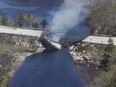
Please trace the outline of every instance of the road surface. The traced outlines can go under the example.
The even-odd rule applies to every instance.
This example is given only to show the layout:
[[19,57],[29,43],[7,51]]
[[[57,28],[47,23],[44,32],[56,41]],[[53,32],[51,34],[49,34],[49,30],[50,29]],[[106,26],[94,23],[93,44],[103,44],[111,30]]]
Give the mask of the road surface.
[[[110,37],[106,37],[98,36],[89,36],[82,41],[84,42],[97,44],[109,44],[109,42],[108,42],[110,38]],[[113,40],[113,44],[116,45],[116,37],[111,37],[111,39]]]
[[[0,26],[0,33],[13,34],[22,35],[31,36],[35,36],[40,37],[43,31],[41,30],[33,30],[25,29],[10,27]],[[104,36],[105,37],[101,36],[89,36],[83,40],[82,41],[84,42],[96,44],[109,44],[108,41],[110,38],[110,37]],[[113,40],[113,44],[116,45],[116,37],[111,37],[111,39]],[[57,45],[59,49],[60,47],[60,45],[56,44],[56,47]],[[54,41],[53,44],[54,45],[55,45]]]
[[31,36],[35,36],[40,37],[43,31],[34,30],[24,29],[19,28],[11,27],[0,26],[0,33],[12,34],[21,35]]

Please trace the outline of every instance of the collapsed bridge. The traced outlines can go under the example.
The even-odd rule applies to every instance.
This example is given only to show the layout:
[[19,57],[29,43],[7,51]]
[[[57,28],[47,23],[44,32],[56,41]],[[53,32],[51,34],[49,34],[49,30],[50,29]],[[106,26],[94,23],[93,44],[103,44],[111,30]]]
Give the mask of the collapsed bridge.
[[[27,29],[18,28],[12,27],[0,26],[0,33],[3,34],[14,34],[18,35],[31,36],[35,36],[39,38],[42,37],[43,32],[44,32],[46,31],[41,29],[37,30],[31,30],[27,28]],[[113,40],[113,44],[116,45],[116,37],[101,36],[89,36],[87,37],[81,41],[86,43],[101,44],[109,44],[108,40],[111,39]],[[48,42],[49,44],[50,45],[56,48],[56,49],[60,49],[62,47],[59,43],[49,40],[49,38],[45,38],[44,36],[44,40]]]

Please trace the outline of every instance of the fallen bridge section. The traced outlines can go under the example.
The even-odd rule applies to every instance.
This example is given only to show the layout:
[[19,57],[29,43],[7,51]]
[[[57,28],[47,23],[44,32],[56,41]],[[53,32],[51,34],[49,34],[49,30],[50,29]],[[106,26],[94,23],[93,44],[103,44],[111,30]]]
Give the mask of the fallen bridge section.
[[48,38],[41,37],[40,40],[41,41],[43,46],[45,47],[47,51],[51,51],[54,50],[52,51],[56,50],[54,51],[60,50],[62,46],[58,43],[53,42],[47,39]]

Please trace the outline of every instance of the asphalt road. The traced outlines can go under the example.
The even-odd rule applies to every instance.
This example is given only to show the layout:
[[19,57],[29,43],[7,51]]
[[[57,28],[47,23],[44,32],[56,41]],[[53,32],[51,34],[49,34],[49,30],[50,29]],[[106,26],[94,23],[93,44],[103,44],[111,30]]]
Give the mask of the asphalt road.
[[40,31],[36,30],[23,29],[19,28],[11,27],[0,26],[0,33],[12,34],[21,35],[31,36],[35,36],[40,37],[43,31],[38,30]]
[[[43,31],[41,30],[33,30],[25,29],[10,27],[0,26],[0,33],[12,34],[21,35],[31,36],[35,36],[40,37]],[[110,37],[106,36],[89,36],[83,40],[82,41],[84,42],[98,44],[109,44],[108,41],[110,38]],[[113,44],[116,45],[116,37],[111,37],[111,39],[113,40]],[[60,47],[57,43],[56,46],[58,46],[58,49]],[[55,44],[54,42],[53,45],[55,45]]]

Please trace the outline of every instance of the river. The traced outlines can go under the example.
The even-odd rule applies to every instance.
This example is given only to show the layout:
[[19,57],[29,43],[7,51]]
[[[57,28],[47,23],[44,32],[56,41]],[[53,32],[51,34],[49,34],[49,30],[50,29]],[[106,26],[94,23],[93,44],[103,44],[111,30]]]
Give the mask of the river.
[[84,84],[80,78],[80,75],[75,66],[73,61],[68,52],[67,49],[60,49],[62,50],[52,52],[42,53],[35,54],[28,57],[26,59],[21,67],[16,71],[15,75],[12,80],[10,86],[11,87],[84,87]]
[[[17,70],[14,76],[11,81],[10,86],[11,87],[84,87],[84,84],[80,78],[79,72],[77,70],[71,57],[66,49],[60,49],[62,50],[51,52],[45,53],[40,53],[29,56],[23,63],[23,65],[18,69]],[[11,18],[15,18],[16,14],[20,13],[18,12],[23,12],[26,14],[30,13],[35,16],[39,18],[41,17],[45,17],[48,19],[50,19],[50,13],[57,10],[61,4],[64,0],[25,0],[25,3],[24,0],[1,0],[0,3],[0,14],[7,13]],[[77,32],[82,36],[84,32],[84,35],[81,39],[83,38],[89,34],[88,29],[82,28],[77,28],[79,29],[74,32],[76,32],[79,30],[83,32]],[[74,35],[76,34],[77,36],[77,33],[72,33],[73,37],[75,37]],[[76,38],[76,41],[81,40],[80,39],[80,38],[77,40]],[[72,37],[71,40],[72,42]],[[87,32],[85,31],[87,30]],[[73,42],[75,42],[74,40]]]

